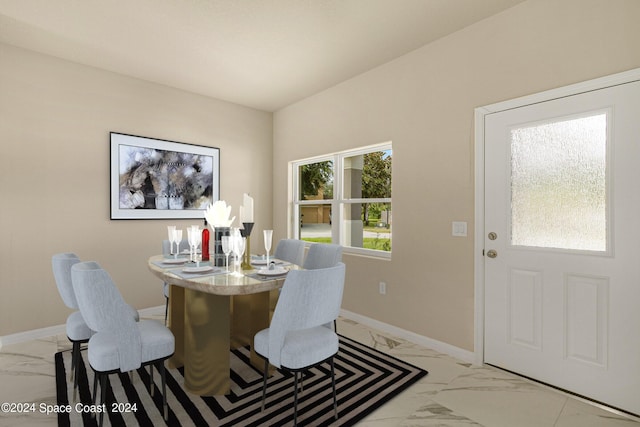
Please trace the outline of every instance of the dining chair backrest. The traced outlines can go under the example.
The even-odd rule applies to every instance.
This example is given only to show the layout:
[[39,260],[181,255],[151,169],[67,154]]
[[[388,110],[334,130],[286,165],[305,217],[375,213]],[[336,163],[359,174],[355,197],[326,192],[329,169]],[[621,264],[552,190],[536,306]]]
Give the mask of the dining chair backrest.
[[78,305],[73,288],[71,277],[71,267],[75,264],[81,262],[81,261],[77,255],[73,253],[60,253],[52,256],[52,266],[54,278],[60,295],[66,306],[73,309],[78,309]]
[[280,354],[278,349],[282,349],[287,333],[293,330],[303,330],[325,325],[332,322],[339,316],[343,295],[345,275],[345,265],[340,262],[334,267],[312,270],[292,270],[288,273],[277,303],[269,328],[269,362],[275,366],[280,367]]
[[303,269],[318,269],[330,267],[337,265],[342,259],[342,245],[333,244],[315,243],[310,246],[303,264]]
[[296,239],[281,239],[278,243],[274,254],[274,258],[297,265],[302,266],[304,259],[305,244],[304,241]]
[[74,290],[80,311],[88,326],[96,332],[109,332],[117,340],[119,367],[122,372],[128,371],[139,368],[142,362],[141,339],[140,333],[135,320],[130,314],[129,308],[109,275],[97,262],[90,261],[76,264],[72,267],[72,280]]

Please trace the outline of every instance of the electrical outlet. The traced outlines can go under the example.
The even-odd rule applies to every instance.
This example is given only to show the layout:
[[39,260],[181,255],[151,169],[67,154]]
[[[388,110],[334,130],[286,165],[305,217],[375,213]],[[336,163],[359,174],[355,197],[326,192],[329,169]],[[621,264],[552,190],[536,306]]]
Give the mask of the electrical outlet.
[[379,282],[379,293],[382,295],[386,295],[386,282]]

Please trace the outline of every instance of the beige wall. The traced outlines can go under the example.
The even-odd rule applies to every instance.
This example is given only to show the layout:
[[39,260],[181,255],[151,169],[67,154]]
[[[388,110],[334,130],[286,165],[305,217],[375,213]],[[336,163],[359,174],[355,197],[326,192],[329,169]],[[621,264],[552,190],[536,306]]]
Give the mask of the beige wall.
[[168,221],[164,220],[110,221],[109,200],[109,132],[113,131],[221,148],[221,197],[238,209],[244,191],[255,197],[257,230],[272,222],[272,114],[180,91],[0,44],[0,336],[64,323],[69,311],[59,298],[51,272],[51,254],[72,250],[85,260],[97,260],[111,273],[125,299],[138,309],[164,304],[161,283],[147,271],[146,262],[148,256],[161,252],[161,240],[166,237],[166,224],[176,224],[182,227],[199,222],[195,220]]
[[[288,161],[381,142],[393,141],[393,253],[391,262],[346,255],[347,283],[343,305],[344,309],[468,350],[473,350],[474,324],[473,240],[474,202],[474,143],[473,130],[474,108],[481,106],[634,68],[640,67],[640,0],[535,0],[524,3],[371,71],[277,112],[274,117],[274,229],[281,235],[286,233]],[[466,221],[469,225],[469,238],[451,237],[451,221]],[[378,295],[378,283],[381,279],[387,282],[387,296]]]
[[[470,237],[474,233],[473,108],[633,68],[640,67],[640,0],[538,0],[530,1],[275,113],[273,122],[270,114],[103,71],[0,44],[0,289],[0,336],[63,323],[69,311],[61,302],[51,275],[50,256],[59,251],[75,251],[84,259],[99,260],[111,273],[126,299],[138,309],[163,304],[161,284],[146,271],[146,258],[157,251],[169,221],[109,221],[109,130],[221,148],[221,197],[237,208],[243,192],[250,192],[256,199],[256,231],[273,222],[276,239],[287,235],[288,161],[391,140],[394,145],[394,242],[391,262],[347,255],[348,279],[343,308],[469,350],[473,349],[473,238],[451,238],[451,221],[468,221]],[[388,282],[387,296],[377,295],[379,280]],[[194,221],[170,221],[184,227]],[[261,240],[256,237],[252,246],[261,247]]]

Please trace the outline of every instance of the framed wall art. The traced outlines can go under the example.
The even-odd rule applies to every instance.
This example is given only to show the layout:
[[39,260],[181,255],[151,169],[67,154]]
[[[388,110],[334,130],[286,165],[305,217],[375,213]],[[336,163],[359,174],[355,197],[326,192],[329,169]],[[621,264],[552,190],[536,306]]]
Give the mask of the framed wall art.
[[177,219],[204,218],[204,211],[208,206],[219,199],[220,151],[216,148],[111,132],[110,136],[111,190],[111,219]]

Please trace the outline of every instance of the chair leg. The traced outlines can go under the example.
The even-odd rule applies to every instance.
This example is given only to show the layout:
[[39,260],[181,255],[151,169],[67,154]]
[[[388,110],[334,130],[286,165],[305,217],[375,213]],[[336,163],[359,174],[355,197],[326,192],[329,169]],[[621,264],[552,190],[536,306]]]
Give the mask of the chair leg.
[[266,392],[267,381],[268,373],[268,361],[269,360],[265,359],[264,367],[263,380],[262,400],[262,404],[261,411],[264,411],[265,406]]
[[299,372],[295,370],[294,375],[294,426],[298,425],[297,424],[297,414],[298,394],[298,378]]
[[[72,358],[70,374],[70,381],[75,379],[74,378],[74,373],[76,369],[79,353],[80,347],[80,343],[76,341],[77,342],[72,342]],[[76,385],[74,382],[74,386]]]
[[[106,392],[108,380],[108,375],[106,374],[100,374],[101,392],[100,405],[104,405],[106,402]],[[100,412],[99,423],[99,427],[102,427],[103,424],[104,412]]]
[[96,398],[97,396],[97,388],[98,378],[99,376],[94,370],[93,392],[93,396],[92,403],[95,405],[97,402]]
[[163,360],[158,362],[158,369],[160,370],[162,386],[163,404],[164,420],[168,422],[168,407],[166,397],[166,378],[164,362]]
[[338,419],[337,404],[336,392],[335,373],[334,364],[334,360],[335,359],[331,358],[330,363],[331,368],[332,384],[333,391],[334,411],[334,416],[336,420]]
[[75,341],[77,342],[73,342],[72,355],[71,377],[73,380],[73,401],[75,402],[77,397],[78,379],[78,371],[80,356],[81,358],[80,351],[80,342]]
[[155,389],[154,384],[153,365],[152,363],[149,367],[150,378],[149,391],[151,397],[154,397],[154,391]]

